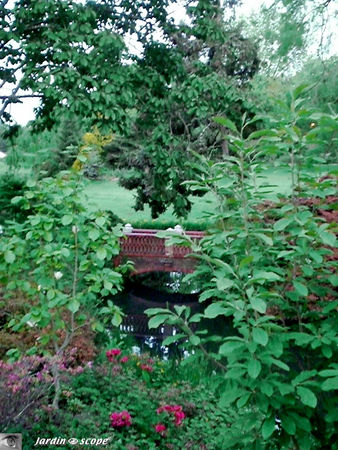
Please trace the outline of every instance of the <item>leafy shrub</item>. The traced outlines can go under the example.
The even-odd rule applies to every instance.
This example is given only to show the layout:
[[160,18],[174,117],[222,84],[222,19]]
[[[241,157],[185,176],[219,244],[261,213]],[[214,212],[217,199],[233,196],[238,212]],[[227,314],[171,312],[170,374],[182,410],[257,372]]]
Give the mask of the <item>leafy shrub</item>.
[[7,220],[13,220],[21,222],[26,218],[29,213],[29,210],[23,210],[20,205],[12,203],[11,200],[16,196],[23,195],[26,189],[26,179],[24,176],[9,172],[5,172],[4,174],[0,175],[0,224],[4,225]]
[[[36,344],[43,347],[51,345],[54,354],[62,357],[74,338],[76,331],[90,325],[93,330],[103,331],[103,317],[108,314],[114,325],[119,325],[122,319],[120,309],[108,300],[108,306],[103,307],[103,298],[115,293],[121,288],[122,280],[121,269],[112,269],[111,261],[119,252],[119,237],[123,236],[119,227],[111,228],[108,218],[104,212],[86,213],[83,202],[81,178],[76,174],[63,172],[55,179],[47,178],[37,182],[31,181],[29,190],[22,196],[14,197],[13,202],[25,209],[34,211],[22,224],[14,223],[7,227],[0,241],[0,279],[7,293],[15,296],[18,290],[25,294],[29,308],[25,315],[12,317],[8,324],[15,331],[33,327],[40,331],[40,337]],[[55,364],[55,407],[59,396],[58,368]]]
[[[191,185],[215,191],[220,199],[218,221],[222,226],[215,227],[201,242],[196,255],[202,263],[190,278],[204,281],[200,301],[212,300],[202,314],[191,315],[187,308],[177,306],[174,312],[164,308],[147,310],[150,316],[149,326],[154,328],[165,323],[178,326],[198,353],[213,361],[223,377],[215,391],[220,397],[218,405],[222,408],[235,407],[234,419],[224,431],[223,448],[302,448],[332,448],[336,441],[336,404],[331,392],[338,388],[337,343],[335,288],[338,282],[335,272],[336,265],[334,223],[329,224],[321,217],[316,217],[306,204],[297,198],[306,196],[301,181],[301,167],[306,148],[312,143],[315,134],[311,131],[303,135],[297,124],[305,115],[299,95],[302,89],[296,89],[290,108],[284,103],[285,115],[283,122],[273,122],[276,128],[255,132],[245,140],[242,133],[246,126],[244,117],[240,132],[228,119],[216,119],[230,130],[229,145],[234,155],[224,162],[215,164],[200,157],[200,178],[191,181]],[[257,170],[256,152],[270,152],[273,146],[277,152],[289,152],[292,175],[292,195],[287,203],[263,205],[264,191],[253,187],[250,180]],[[191,323],[218,318],[231,318],[234,330],[228,337],[223,334],[212,336],[217,345],[216,350],[208,348],[210,337],[205,338],[203,331],[193,332]],[[313,182],[309,193],[322,198],[333,194],[332,186]],[[186,243],[188,237],[172,234],[168,245]],[[170,338],[171,342],[182,337],[181,333]],[[241,432],[246,429],[245,437]]]
[[[73,436],[79,439],[91,437],[111,438],[111,442],[106,448],[115,450],[155,448],[200,449],[222,448],[222,434],[232,413],[219,408],[205,385],[194,388],[186,381],[176,382],[168,376],[168,364],[155,358],[151,358],[147,355],[134,355],[119,349],[110,349],[107,353],[110,360],[91,367],[87,365],[81,373],[64,379],[59,411],[55,411],[45,404],[41,406],[39,411],[35,411],[36,420],[31,422],[22,430],[27,447],[32,449],[38,436]],[[10,431],[10,425],[6,431]]]

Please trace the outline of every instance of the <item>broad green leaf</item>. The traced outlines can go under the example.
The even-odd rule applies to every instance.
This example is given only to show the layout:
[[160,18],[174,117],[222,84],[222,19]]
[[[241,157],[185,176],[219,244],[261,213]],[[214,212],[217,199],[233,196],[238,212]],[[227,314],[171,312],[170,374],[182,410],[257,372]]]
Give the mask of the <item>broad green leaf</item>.
[[269,397],[271,397],[273,393],[273,388],[272,384],[271,384],[267,381],[263,381],[260,385],[260,389],[262,393]]
[[319,376],[324,377],[331,377],[335,376],[338,377],[338,369],[327,369],[319,372]]
[[322,388],[324,391],[337,390],[338,388],[338,376],[330,378],[329,378],[323,382],[322,387]]
[[297,281],[293,281],[293,285],[297,293],[302,296],[306,297],[308,295],[308,291],[307,287],[303,284]]
[[249,361],[248,368],[248,373],[251,378],[256,379],[260,373],[262,368],[261,364],[258,360],[254,359],[253,359]]
[[97,259],[104,260],[107,256],[107,252],[105,248],[103,247],[101,247],[97,249],[96,256],[99,258]]
[[243,343],[238,341],[228,341],[221,345],[219,349],[219,353],[222,355],[227,356],[243,347]]
[[79,301],[75,299],[72,299],[70,303],[69,303],[67,307],[72,313],[76,313],[79,309],[80,305]]
[[291,217],[286,217],[288,218],[283,218],[274,223],[274,227],[273,227],[275,231],[282,231],[289,225],[293,222],[293,218]]
[[281,361],[277,359],[273,358],[271,358],[272,363],[279,367],[283,369],[284,370],[289,371],[290,369],[288,365]]
[[264,422],[262,426],[262,433],[263,439],[268,439],[273,433],[277,428],[276,429],[276,425],[275,418],[272,416],[267,419]]
[[100,234],[99,230],[95,228],[94,228],[90,230],[88,234],[89,239],[93,241],[97,240],[99,238]]
[[221,396],[219,402],[219,406],[222,408],[226,408],[238,398],[245,393],[245,391],[237,389],[232,389],[230,390],[226,390]]
[[157,328],[162,324],[170,317],[172,317],[172,315],[170,314],[159,314],[149,319],[148,326],[149,329],[156,328]]
[[253,256],[250,255],[241,260],[239,267],[240,269],[250,264],[253,260]]
[[216,289],[211,289],[204,291],[199,297],[199,301],[202,302],[209,298],[210,298],[219,294],[218,290]]
[[213,303],[206,308],[204,312],[204,316],[209,319],[212,319],[220,315],[224,315],[227,311],[227,309],[223,307],[220,303]]
[[255,236],[260,239],[264,243],[270,246],[274,245],[273,244],[273,240],[268,236],[262,233],[254,233],[254,237]]
[[12,264],[15,261],[16,257],[14,252],[10,250],[6,250],[4,254],[5,260],[8,264]]
[[73,219],[73,216],[69,215],[64,215],[61,219],[61,223],[65,226],[66,226],[72,223]]
[[171,345],[171,344],[176,342],[181,339],[187,337],[183,334],[178,334],[170,336],[169,336],[164,339],[162,343],[163,346],[167,346]]
[[297,392],[300,397],[300,399],[303,404],[312,408],[315,408],[317,404],[317,399],[315,395],[310,389],[302,387],[303,386],[298,386],[297,388]]
[[326,245],[333,247],[336,245],[336,238],[334,234],[326,231],[322,231],[320,232],[320,236],[321,238],[323,243]]
[[264,329],[260,328],[254,328],[252,332],[253,336],[253,340],[257,343],[263,346],[266,346],[268,342],[268,335],[266,331]]
[[229,119],[227,119],[224,117],[215,117],[213,118],[214,122],[215,122],[227,128],[236,133],[238,132],[236,125]]
[[256,279],[260,279],[268,281],[275,281],[280,280],[280,276],[274,272],[269,271],[257,270],[255,272],[254,270],[253,278]]
[[200,344],[201,340],[200,337],[199,337],[195,335],[191,335],[190,337],[189,335],[189,341],[192,345],[196,346]]
[[216,279],[217,289],[223,291],[221,290],[226,290],[233,286],[234,284],[235,283],[231,280],[227,278],[218,278]]
[[105,223],[106,221],[105,217],[101,216],[99,218],[98,216],[95,220],[95,221],[97,225],[102,227]]
[[253,309],[263,314],[267,311],[266,310],[267,306],[265,301],[259,298],[253,298],[255,297],[251,298],[250,299],[250,303]]
[[48,300],[52,300],[55,296],[55,290],[53,289],[49,289],[47,292],[47,298]]
[[296,425],[294,421],[291,417],[286,414],[283,414],[281,418],[281,423],[282,427],[288,434],[293,435],[295,434],[296,430]]

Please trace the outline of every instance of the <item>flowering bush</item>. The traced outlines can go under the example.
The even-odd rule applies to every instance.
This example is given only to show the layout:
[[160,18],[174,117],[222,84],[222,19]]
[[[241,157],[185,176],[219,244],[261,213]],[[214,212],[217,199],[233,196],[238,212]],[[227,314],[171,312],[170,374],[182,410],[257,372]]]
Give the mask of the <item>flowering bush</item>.
[[131,416],[128,411],[124,410],[126,411],[112,413],[110,417],[111,422],[111,426],[115,428],[129,427],[132,423]]
[[108,361],[112,362],[115,361],[117,355],[118,357],[121,353],[121,350],[117,348],[113,348],[115,349],[108,350],[106,353],[106,356],[108,360]]
[[178,405],[166,405],[159,407],[157,410],[157,414],[162,414],[160,413],[165,412],[169,414],[173,414],[174,418],[174,424],[177,426],[181,425],[182,422],[185,417],[185,415],[182,409],[182,406]]

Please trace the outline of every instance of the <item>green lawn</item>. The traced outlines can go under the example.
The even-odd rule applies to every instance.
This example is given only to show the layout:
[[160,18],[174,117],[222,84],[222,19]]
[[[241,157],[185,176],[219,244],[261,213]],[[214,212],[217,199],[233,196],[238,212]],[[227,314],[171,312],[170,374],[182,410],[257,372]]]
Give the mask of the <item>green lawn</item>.
[[[137,211],[133,210],[135,191],[129,191],[119,186],[117,181],[102,180],[100,181],[88,181],[86,187],[85,191],[89,199],[88,207],[93,210],[102,209],[111,210],[127,223],[143,221],[151,221],[151,216],[150,209],[147,205],[143,211]],[[290,191],[291,179],[290,172],[286,169],[269,169],[263,172],[257,180],[258,185],[264,184],[274,185],[266,189],[266,198],[276,198],[276,193],[286,194]],[[201,222],[205,212],[209,213],[213,213],[215,209],[215,200],[210,193],[202,198],[192,197],[193,205],[192,209],[187,219],[190,222]],[[160,215],[156,221],[165,222],[172,221],[183,222],[175,218],[171,207],[166,212]]]

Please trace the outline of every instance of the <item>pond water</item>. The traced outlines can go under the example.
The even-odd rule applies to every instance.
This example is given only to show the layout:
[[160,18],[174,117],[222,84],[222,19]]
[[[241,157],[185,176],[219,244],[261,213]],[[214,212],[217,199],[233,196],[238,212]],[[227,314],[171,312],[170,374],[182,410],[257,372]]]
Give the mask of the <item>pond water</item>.
[[[148,329],[148,317],[145,313],[145,310],[151,308],[168,308],[173,309],[173,305],[185,305],[190,307],[192,314],[203,311],[207,305],[198,303],[199,292],[198,287],[184,280],[185,275],[177,272],[164,273],[155,272],[135,277],[129,280],[123,293],[114,301],[123,311],[126,315],[120,328],[121,333],[132,336],[135,342],[136,347],[135,351],[146,352],[166,358],[177,356],[183,357],[186,352],[184,349],[184,345],[179,347],[176,343],[164,348],[162,344],[163,339],[181,331],[172,326],[167,325],[154,329]],[[213,334],[218,331],[222,331],[222,335],[228,327],[230,335],[231,324],[223,318],[219,320],[205,320],[199,324],[193,324],[195,328],[192,330],[201,329],[206,329],[209,334]]]

